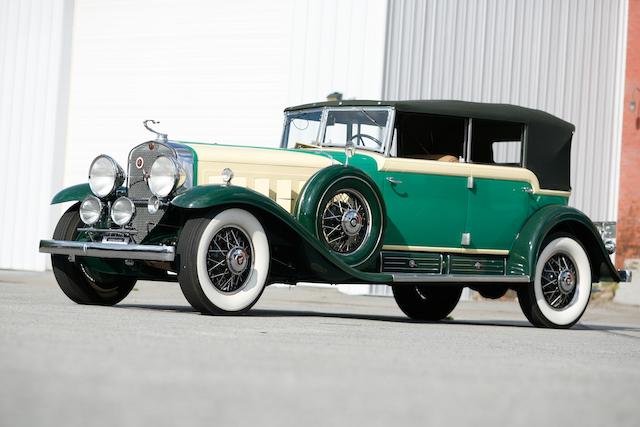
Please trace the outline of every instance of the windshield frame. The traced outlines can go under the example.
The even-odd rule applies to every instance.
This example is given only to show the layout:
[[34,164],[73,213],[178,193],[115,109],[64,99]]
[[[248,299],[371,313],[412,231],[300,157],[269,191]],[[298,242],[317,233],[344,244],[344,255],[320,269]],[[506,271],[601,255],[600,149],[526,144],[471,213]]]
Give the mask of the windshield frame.
[[338,106],[334,107],[311,108],[285,112],[285,116],[281,144],[281,148],[289,148],[287,139],[288,135],[287,128],[287,124],[290,123],[290,117],[303,113],[321,111],[321,117],[318,132],[315,142],[319,144],[317,149],[332,148],[344,148],[344,145],[336,144],[326,144],[324,140],[326,133],[326,127],[329,113],[335,111],[354,111],[358,112],[364,110],[365,114],[370,111],[384,111],[388,112],[387,120],[383,134],[383,138],[382,145],[379,150],[365,147],[357,147],[357,150],[364,150],[386,156],[388,156],[390,143],[393,135],[395,119],[395,108],[391,106],[352,106],[344,107]]

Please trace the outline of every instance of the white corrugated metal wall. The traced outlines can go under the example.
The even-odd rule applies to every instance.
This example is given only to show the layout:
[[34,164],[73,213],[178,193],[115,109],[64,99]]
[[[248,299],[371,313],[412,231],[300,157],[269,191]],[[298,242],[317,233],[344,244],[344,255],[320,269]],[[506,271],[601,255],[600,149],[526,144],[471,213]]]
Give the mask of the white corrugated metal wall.
[[62,184],[62,167],[67,89],[72,2],[65,0],[0,0],[0,151],[2,158],[0,173],[0,269],[44,270],[47,261],[45,257],[37,255],[38,240],[51,234],[52,211],[49,205],[51,193]]
[[572,154],[572,178],[573,194],[569,203],[585,212],[594,220],[616,220],[621,136],[622,92],[624,72],[627,0],[390,0],[389,5],[383,95],[385,99],[456,99],[472,101],[510,103],[545,110],[576,125]]
[[[545,110],[576,125],[573,143],[571,180],[573,189],[570,204],[584,211],[594,220],[616,221],[617,210],[621,124],[627,6],[627,0],[389,0],[383,92],[384,99],[454,99],[481,102],[509,103]],[[370,286],[370,294],[390,295],[387,286]],[[469,298],[469,291],[465,290],[464,298]]]

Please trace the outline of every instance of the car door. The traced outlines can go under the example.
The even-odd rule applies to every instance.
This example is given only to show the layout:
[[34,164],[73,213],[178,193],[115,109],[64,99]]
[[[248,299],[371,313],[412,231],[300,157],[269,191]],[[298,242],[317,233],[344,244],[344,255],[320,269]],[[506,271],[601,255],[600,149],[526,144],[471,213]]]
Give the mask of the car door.
[[490,175],[498,175],[491,171],[479,171],[475,169],[472,187],[468,192],[468,210],[466,218],[465,233],[468,233],[468,248],[509,251],[514,239],[524,224],[529,215],[529,196],[527,192],[532,188],[528,182],[519,177],[518,171],[505,171],[509,174],[514,174],[512,179],[497,179]]
[[449,248],[461,248],[461,237],[465,227],[467,211],[467,195],[465,164],[447,164],[438,161],[387,157],[381,169],[383,190],[387,212],[387,225],[385,237],[385,250],[412,250],[445,252]]
[[531,180],[535,179],[532,172],[522,167],[523,143],[526,134],[524,125],[517,123],[501,122],[489,120],[479,120],[473,119],[470,146],[467,151],[471,178],[469,183],[468,202],[465,230],[469,239],[469,248],[498,250],[505,251],[509,250],[514,239],[524,224],[530,213],[530,194],[532,190]]

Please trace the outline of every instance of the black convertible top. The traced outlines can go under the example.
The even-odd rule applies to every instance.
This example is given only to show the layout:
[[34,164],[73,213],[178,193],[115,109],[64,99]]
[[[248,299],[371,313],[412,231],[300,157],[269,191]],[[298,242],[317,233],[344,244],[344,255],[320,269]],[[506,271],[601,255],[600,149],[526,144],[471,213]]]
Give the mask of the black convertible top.
[[575,129],[574,125],[543,111],[509,104],[480,103],[450,100],[381,101],[361,100],[349,100],[347,101],[332,101],[306,104],[287,108],[284,112],[326,107],[366,107],[385,106],[394,107],[398,112],[419,113],[434,115],[461,117],[521,123],[527,127],[524,151],[524,166],[535,173],[542,188],[569,191],[570,187],[570,157],[572,136]]

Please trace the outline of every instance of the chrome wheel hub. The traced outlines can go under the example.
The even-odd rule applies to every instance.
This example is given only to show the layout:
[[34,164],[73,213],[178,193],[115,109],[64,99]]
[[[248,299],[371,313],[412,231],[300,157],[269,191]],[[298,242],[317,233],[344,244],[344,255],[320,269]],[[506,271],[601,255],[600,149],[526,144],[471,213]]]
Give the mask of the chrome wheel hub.
[[214,287],[220,291],[225,292],[234,292],[244,287],[250,277],[251,271],[253,248],[250,240],[247,234],[242,230],[234,226],[228,226],[220,229],[213,237],[208,247],[206,263],[207,271],[210,280]]
[[235,247],[229,251],[227,255],[227,265],[232,274],[240,274],[246,270],[248,265],[248,255],[244,248],[240,247]]
[[558,254],[551,256],[544,264],[541,280],[542,290],[546,302],[553,308],[557,310],[563,309],[570,305],[575,295],[578,281],[577,272],[575,265],[570,257],[564,254]]
[[353,209],[348,209],[344,214],[341,222],[342,228],[345,234],[352,237],[358,235],[363,226],[363,219],[362,215]]
[[560,291],[566,294],[571,293],[575,286],[575,277],[573,272],[569,270],[561,271],[558,277],[558,282]]

